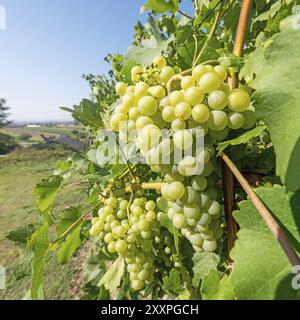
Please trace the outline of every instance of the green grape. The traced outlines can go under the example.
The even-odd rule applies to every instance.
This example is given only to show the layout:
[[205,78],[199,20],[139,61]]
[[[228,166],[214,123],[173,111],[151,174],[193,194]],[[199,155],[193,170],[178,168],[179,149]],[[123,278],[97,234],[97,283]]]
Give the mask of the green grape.
[[209,193],[203,192],[201,192],[200,195],[200,203],[202,208],[205,208],[210,202],[210,198],[208,194]]
[[167,122],[171,122],[175,120],[176,119],[175,112],[175,108],[170,106],[166,106],[168,107],[164,107],[164,109],[162,111],[162,116],[163,120]]
[[166,67],[163,67],[160,73],[160,79],[162,83],[167,84],[167,83],[171,78],[172,77],[175,75],[175,71],[173,70],[174,69],[168,66],[164,66]]
[[152,249],[152,241],[149,239],[144,239],[141,244],[141,247],[142,251],[146,252],[150,252]]
[[181,199],[179,200],[177,200],[177,204],[181,206],[181,205],[188,204],[192,204],[198,201],[199,197],[199,196],[198,192],[194,190],[191,186],[187,186],[185,189],[185,193]]
[[138,274],[138,276],[137,274],[139,280],[146,280],[149,276],[149,270],[145,269],[142,269]]
[[145,96],[141,98],[138,103],[138,109],[140,113],[146,116],[152,116],[157,112],[158,106],[156,99],[150,96]]
[[200,212],[200,208],[195,204],[185,204],[183,208],[183,212],[186,217],[190,219],[195,219],[199,218]]
[[128,235],[126,239],[127,242],[131,244],[136,242],[136,236],[133,232],[132,234]]
[[228,103],[228,99],[227,96],[224,91],[219,90],[215,90],[208,95],[208,104],[212,109],[217,110],[222,110],[226,107]]
[[215,201],[211,201],[213,202],[209,205],[208,209],[208,213],[213,216],[218,215],[219,215],[221,210],[221,206],[220,206],[219,202]]
[[212,239],[214,240],[204,240],[203,245],[203,247],[204,251],[208,252],[212,252],[216,250],[217,248],[217,244],[216,240]]
[[160,85],[158,85],[156,86],[150,87],[148,90],[149,93],[154,97],[160,99],[164,98],[166,96],[166,92],[164,88]]
[[200,234],[198,233],[195,233],[191,234],[188,238],[189,242],[190,241],[192,245],[199,247],[201,247],[203,243],[203,240]]
[[121,254],[125,253],[125,252],[127,249],[127,242],[124,240],[117,240],[116,243],[115,248],[117,252]]
[[225,81],[227,77],[227,71],[225,67],[221,65],[217,65],[219,66],[215,66],[214,69],[218,74],[223,82],[224,81]]
[[151,231],[141,231],[141,237],[144,239],[150,239],[152,235]]
[[227,114],[223,111],[217,110],[213,110],[212,112],[211,110],[210,116],[207,122],[209,128],[214,131],[220,131],[224,129],[227,125],[228,123],[228,119]]
[[104,238],[104,242],[109,243],[112,241],[113,241],[113,234],[111,233],[107,233]]
[[180,119],[176,119],[172,121],[171,126],[171,127],[173,131],[184,130],[186,127],[186,122],[183,120]]
[[146,150],[147,150],[153,146],[158,144],[161,136],[161,132],[159,128],[155,125],[152,124],[146,125],[141,131],[139,135],[141,140],[139,141],[142,142],[142,146],[146,147],[145,151]]
[[174,214],[172,218],[172,222],[175,227],[179,229],[182,229],[187,227],[187,219],[185,215],[183,214]]
[[222,81],[220,77],[217,72],[213,71],[211,71],[204,74],[199,81],[199,86],[202,91],[203,92],[207,93],[211,93],[212,91],[217,90],[220,86],[222,82]]
[[244,119],[245,119],[244,123],[242,127],[244,129],[250,129],[254,127],[256,123],[256,117],[254,112],[250,110],[247,110],[243,112]]
[[184,179],[184,177],[182,176],[177,172],[173,173],[167,173],[164,177],[166,182],[169,183],[173,182],[174,181],[183,181]]
[[180,119],[182,120],[186,120],[189,119],[192,113],[192,109],[190,105],[186,102],[182,102],[178,104],[177,104],[175,108],[175,116]]
[[143,82],[139,81],[141,82],[139,82],[135,85],[134,94],[136,97],[140,98],[147,95],[148,93],[149,85],[147,83]]
[[129,86],[128,86],[126,90],[126,93],[129,93],[134,94],[135,86],[133,85]]
[[169,96],[170,104],[170,105],[174,107],[181,102],[184,102],[185,98],[184,93],[182,91],[176,90],[172,92],[171,92]]
[[187,219],[188,225],[194,228],[197,224],[197,220],[196,219],[188,218]]
[[247,91],[246,91],[242,89],[234,89],[229,95],[228,97],[229,101],[229,108],[233,111],[238,112],[242,112],[246,110],[250,105],[250,97]]
[[198,166],[194,157],[190,156],[186,156],[180,161],[177,167],[178,172],[183,176],[191,176],[196,174],[197,172]]
[[175,202],[173,203],[172,204],[172,208],[175,212],[176,213],[183,213],[183,209],[180,205]]
[[241,128],[244,124],[245,123],[245,119],[242,113],[235,112],[228,115],[228,127],[232,129],[237,129]]
[[230,92],[230,88],[228,84],[224,83],[222,83],[218,89],[219,90],[223,91],[227,96],[228,96]]
[[208,71],[205,65],[201,65],[201,64],[193,68],[192,73],[192,75],[196,81],[199,81],[202,76]]
[[131,76],[134,77],[139,74],[143,73],[144,72],[142,67],[140,66],[134,66],[131,70]]
[[149,227],[149,224],[147,220],[140,220],[138,223],[138,227],[140,231],[147,231]]
[[169,96],[165,96],[167,97],[162,98],[159,103],[159,110],[162,111],[165,107],[170,106],[170,101]]
[[149,222],[151,222],[155,220],[156,218],[156,214],[152,209],[150,212],[149,210],[146,214],[146,220]]
[[[209,225],[212,219],[212,216],[205,212],[204,214],[203,212],[199,220],[198,221],[198,225],[205,226]],[[201,227],[199,231],[203,231],[203,228],[202,230]]]
[[193,142],[193,137],[191,133],[187,130],[179,130],[175,132],[173,136],[173,140],[175,147],[181,150],[186,150],[190,148],[192,146]]
[[130,109],[130,106],[129,105],[121,104],[119,105],[115,108],[114,113],[122,113],[126,114]]
[[143,209],[141,207],[137,206],[133,208],[131,212],[135,215],[139,216],[143,213]]
[[156,56],[158,57],[154,58],[153,63],[153,65],[159,69],[161,69],[165,67],[167,63],[165,58],[162,56]]
[[144,284],[145,283],[141,280],[134,280],[131,282],[131,286],[134,291],[139,291],[143,288]]
[[190,105],[194,106],[201,103],[202,102],[204,98],[204,94],[199,87],[193,86],[189,88],[188,89],[185,93],[185,99]]
[[206,64],[205,66],[207,70],[207,72],[211,72],[215,71],[213,66],[209,64]]
[[203,148],[205,149],[201,149],[198,153],[197,160],[197,162],[201,164],[207,164],[211,157],[210,152],[206,149],[208,148]]
[[181,88],[184,90],[186,90],[195,85],[195,78],[191,76],[186,76],[182,78],[181,83]]
[[206,189],[207,185],[207,180],[203,177],[198,176],[193,178],[191,184],[193,189],[197,191],[204,191]]
[[176,215],[176,211],[172,208],[169,208],[167,212],[169,219],[172,219],[174,215],[175,213]]
[[167,255],[169,255],[173,252],[172,251],[170,247],[166,247],[165,250],[164,250]]
[[112,115],[110,121],[110,126],[113,131],[119,132],[120,128],[120,125],[127,120],[127,118],[126,114],[122,113],[116,113]]
[[192,116],[193,120],[199,123],[203,123],[207,121],[209,118],[210,114],[209,110],[207,106],[203,104],[199,104],[195,106],[194,106],[192,110]]
[[123,96],[122,100],[122,104],[126,107],[129,109],[127,111],[132,107],[134,106],[136,99],[135,95],[132,93],[127,93]]
[[115,253],[116,251],[116,242],[114,241],[112,241],[108,243],[107,248],[108,252],[111,253]]
[[128,113],[129,119],[133,120],[134,121],[135,121],[143,115],[139,112],[139,111],[137,107],[133,107],[132,109],[131,107]]
[[120,82],[116,84],[116,94],[120,96],[122,96],[126,93],[127,85],[125,83],[121,82]]
[[115,220],[115,219],[114,215],[110,214],[109,213],[106,217],[106,222],[110,224],[111,223]]
[[145,209],[148,211],[154,210],[156,206],[155,202],[152,200],[148,200],[150,201],[147,201],[145,205]]

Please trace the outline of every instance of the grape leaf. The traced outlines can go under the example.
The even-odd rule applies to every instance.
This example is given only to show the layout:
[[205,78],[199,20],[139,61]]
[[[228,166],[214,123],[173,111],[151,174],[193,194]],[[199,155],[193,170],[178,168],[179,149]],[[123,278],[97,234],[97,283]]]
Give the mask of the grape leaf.
[[174,13],[178,11],[179,7],[179,0],[148,0],[147,2],[142,8],[143,11],[147,10],[151,10],[153,13],[157,14],[166,12],[170,12]]
[[11,230],[7,236],[7,239],[14,242],[15,244],[16,245],[22,248],[26,247],[27,241],[31,238],[32,234],[36,231],[36,225],[32,224],[27,224],[29,225],[21,226],[13,230]]
[[53,175],[40,181],[35,188],[33,192],[36,198],[36,203],[38,210],[43,212],[50,208],[60,188],[63,178],[59,176],[55,176]]
[[[238,233],[238,238],[230,254],[233,261],[233,268],[229,280],[234,289],[235,296],[239,299],[300,299],[300,292],[293,289],[291,284],[293,276],[291,264],[278,243],[256,210],[251,202],[248,200],[239,203],[239,211],[234,212],[234,216],[241,229]],[[295,248],[300,252],[300,221],[298,216],[300,207],[300,194],[286,193],[286,188],[276,185],[272,188],[267,188],[263,187],[256,189],[256,192],[282,226]]]
[[103,286],[108,290],[111,292],[115,291],[117,289],[121,282],[121,277],[122,279],[125,269],[125,263],[124,259],[118,258],[110,267],[100,280],[98,284],[99,287]]
[[[261,59],[262,54],[262,49],[256,50],[246,64],[247,70],[256,70],[256,77],[248,84],[257,91],[253,96],[257,117],[266,123],[268,127],[274,147],[276,155],[276,173],[286,185],[289,190],[294,191],[300,189],[300,168],[299,164],[300,152],[300,128],[299,124],[300,114],[299,102],[300,98],[300,80],[299,76],[300,70],[300,65],[299,61],[300,49],[299,45],[300,39],[300,30],[284,28],[283,31],[273,36],[267,47],[263,49],[263,55],[264,59]],[[259,56],[255,59],[256,54]]]
[[242,135],[231,140],[225,141],[218,144],[217,149],[219,152],[220,153],[225,150],[228,146],[233,145],[237,145],[244,144],[251,140],[251,139],[260,135],[266,128],[266,126],[258,126],[253,129],[248,131],[247,131],[243,134]]
[[38,228],[32,236],[28,244],[33,250],[34,256],[32,262],[32,276],[31,289],[30,291],[32,299],[38,299],[38,293],[40,290],[43,291],[43,275],[45,263],[49,249],[49,237],[48,239],[49,226],[46,220],[43,225]]
[[193,269],[193,279],[192,279],[194,287],[198,287],[200,280],[204,279],[204,278],[210,270],[217,270],[217,267],[220,260],[220,258],[217,254],[209,252],[202,252],[198,253],[195,253],[193,257],[193,264],[194,262]]
[[56,229],[57,237],[61,236],[76,220],[80,218],[82,212],[82,208],[81,206],[77,206],[75,207],[71,207],[64,210],[59,221],[58,221],[56,225]]
[[235,299],[232,285],[231,284],[227,275],[220,272],[214,269],[211,269],[204,278],[201,284],[200,292],[203,300],[231,300]]
[[163,283],[164,289],[173,294],[177,294],[175,295],[181,294],[184,289],[184,288],[181,284],[181,282],[180,271],[176,269],[172,269],[169,274],[169,275],[164,277],[163,279]]

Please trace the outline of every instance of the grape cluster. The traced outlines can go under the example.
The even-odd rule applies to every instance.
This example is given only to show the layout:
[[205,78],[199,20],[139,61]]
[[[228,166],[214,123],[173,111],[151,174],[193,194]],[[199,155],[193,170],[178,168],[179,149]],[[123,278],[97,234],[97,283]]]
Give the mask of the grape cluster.
[[[220,196],[216,184],[216,164],[213,160],[216,143],[226,138],[230,129],[248,129],[254,126],[256,121],[251,105],[249,93],[240,87],[231,91],[226,82],[228,76],[227,69],[220,65],[215,66],[201,64],[195,67],[188,73],[176,74],[173,68],[168,66],[164,57],[160,56],[154,59],[152,66],[145,68],[138,66],[134,67],[131,73],[133,85],[122,83],[116,84],[116,93],[122,97],[121,102],[115,109],[110,120],[111,129],[119,133],[119,139],[126,141],[133,141],[151,170],[161,175],[163,179],[161,194],[169,203],[168,215],[174,225],[191,243],[196,251],[215,251],[217,247],[217,241],[220,236],[221,214]],[[182,152],[192,148],[192,154],[184,156],[179,163],[164,160],[174,158],[175,151]],[[199,149],[195,148],[196,129],[201,129],[205,144]],[[163,133],[162,129],[166,130],[168,134]]]
[[[155,259],[159,262],[162,258],[166,266],[171,264],[170,256],[174,250],[171,238],[166,235],[166,231],[162,232],[160,223],[157,216],[156,204],[153,200],[148,201],[145,197],[139,198],[135,198],[132,203],[123,198],[110,197],[104,201],[104,206],[99,209],[98,216],[92,219],[92,226],[90,230],[90,234],[103,242],[105,250],[111,254],[117,254],[125,258],[132,289],[138,291],[142,290],[146,284],[151,284],[153,280],[153,276],[155,269]],[[160,257],[157,260],[156,256]]]

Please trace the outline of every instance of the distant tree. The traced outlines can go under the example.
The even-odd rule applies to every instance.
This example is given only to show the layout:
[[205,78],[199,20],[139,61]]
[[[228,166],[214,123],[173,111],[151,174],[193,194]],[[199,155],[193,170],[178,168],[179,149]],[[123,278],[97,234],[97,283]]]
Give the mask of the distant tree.
[[0,128],[3,127],[7,126],[11,122],[7,120],[7,119],[9,115],[7,112],[8,109],[9,111],[9,107],[7,106],[6,105],[6,100],[2,98],[0,98]]
[[33,137],[31,135],[27,133],[24,133],[19,136],[19,140],[24,141],[24,142],[28,141]]

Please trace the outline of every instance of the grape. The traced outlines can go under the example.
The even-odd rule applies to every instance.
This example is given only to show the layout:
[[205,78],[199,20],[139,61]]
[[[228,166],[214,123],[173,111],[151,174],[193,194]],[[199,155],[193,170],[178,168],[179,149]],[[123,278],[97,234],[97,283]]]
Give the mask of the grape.
[[127,85],[125,83],[121,82],[120,82],[116,84],[116,94],[120,96],[122,96],[126,93]]
[[191,176],[196,174],[197,170],[197,166],[196,159],[191,156],[185,156],[179,163],[177,167],[178,172],[182,175],[185,176]]
[[200,234],[198,233],[193,233],[195,234],[191,234],[188,238],[192,245],[199,247],[201,247],[202,243],[203,245],[203,240]]
[[172,217],[172,222],[174,226],[178,229],[182,229],[187,227],[187,217],[186,219],[185,215],[181,214],[174,214],[173,219]]
[[202,191],[206,189],[207,185],[207,180],[203,177],[197,176],[192,179],[192,183],[191,184],[193,189],[197,191]]
[[192,113],[192,109],[190,105],[186,102],[182,102],[178,104],[177,104],[175,108],[175,116],[180,119],[182,120],[186,120],[190,117]]
[[138,103],[138,109],[140,113],[146,116],[150,116],[154,115],[157,111],[158,107],[158,104],[154,97],[149,96],[145,96],[141,98]]
[[152,235],[151,231],[147,230],[149,231],[143,231],[145,230],[141,231],[141,237],[144,239],[150,239]]
[[140,291],[143,287],[144,286],[144,282],[141,280],[133,280],[131,283],[131,285],[132,289],[136,291]]
[[207,106],[203,104],[199,104],[199,105],[194,106],[192,110],[192,116],[193,120],[197,122],[202,123],[206,122],[209,118],[210,114],[209,110]]
[[214,110],[210,113],[210,116],[207,122],[208,126],[211,130],[217,131],[221,131],[222,130],[226,127],[228,123],[228,119],[227,115],[224,111]]
[[247,91],[246,91],[242,89],[234,89],[229,95],[228,100],[229,98],[229,108],[233,111],[238,112],[242,112],[246,110],[249,107],[250,103],[250,97]]
[[110,241],[112,242],[108,243],[107,249],[109,253],[115,253],[116,251],[116,245],[115,241]]
[[112,240],[113,242],[113,234],[111,233],[107,233],[104,238],[104,241],[107,243],[111,242]]
[[189,88],[188,89],[185,93],[185,99],[190,105],[194,106],[201,103],[202,102],[204,98],[204,94],[200,88],[195,86],[193,86]]
[[131,107],[128,113],[129,119],[134,120],[132,121],[136,121],[139,117],[143,116],[142,115],[139,111],[137,107],[133,107],[132,109]]
[[153,124],[153,120],[149,117],[145,116],[143,116],[139,117],[136,121],[136,126],[137,130],[139,130],[143,129],[146,125],[151,124]]
[[205,66],[207,70],[207,72],[210,72],[215,71],[214,67],[212,65],[208,64],[205,65]]
[[156,219],[156,215],[154,211],[152,209],[150,212],[149,210],[146,214],[146,220],[149,222],[151,222],[155,220]]
[[197,160],[197,162],[201,164],[205,164],[209,161],[211,156],[209,150],[208,152],[207,148],[203,148],[205,149],[201,149],[198,153]]
[[143,231],[147,231],[148,227],[149,229],[149,224],[147,220],[141,220],[138,222],[138,226],[139,230]]
[[204,74],[199,81],[199,86],[202,91],[206,93],[210,93],[213,91],[218,89],[222,82],[220,76],[215,71],[211,71]]
[[141,140],[142,141],[144,146],[147,146],[147,149],[151,148],[153,145],[157,145],[159,142],[159,138],[161,137],[161,133],[160,129],[156,126],[152,124],[148,124],[150,125],[146,125],[140,132],[140,136]]
[[203,247],[204,251],[208,252],[212,252],[216,250],[217,248],[217,244],[216,240],[212,239],[214,240],[204,240],[203,245]]
[[192,146],[193,142],[193,137],[191,133],[187,130],[179,130],[175,132],[173,137],[174,145],[179,149],[184,150],[188,149]]
[[122,101],[122,103],[127,110],[128,110],[132,107],[134,106],[136,98],[133,93],[127,93],[123,96]]
[[163,56],[160,56],[156,57],[153,61],[153,65],[159,69],[161,69],[165,67],[167,63],[165,58]]
[[198,221],[198,225],[205,226],[209,225],[212,219],[212,216],[207,213],[202,213],[202,214],[199,220]]
[[160,73],[160,80],[164,83],[166,84],[171,78],[171,77],[175,75],[175,71],[171,67],[167,66],[165,67],[163,67]]
[[127,249],[127,242],[124,240],[117,240],[115,246],[116,251],[121,254],[125,253],[125,252]]
[[228,84],[224,83],[222,83],[218,89],[219,90],[223,91],[227,96],[228,96],[230,92],[230,88],[229,88]]
[[215,66],[214,69],[218,74],[223,82],[224,81],[225,81],[227,77],[227,71],[225,67],[221,65],[217,65],[219,66]]
[[143,82],[139,81],[141,82],[138,82],[135,86],[134,93],[136,97],[140,98],[147,95],[148,89],[149,89],[149,85],[147,83]]
[[155,202],[151,200],[149,201],[147,201],[145,205],[145,209],[148,211],[154,210],[156,206]]
[[178,119],[176,119],[172,121],[171,126],[172,130],[175,131],[182,130],[186,128],[186,124],[184,120]]
[[175,112],[175,108],[173,107],[168,106],[166,107],[162,110],[162,118],[167,122],[171,122],[176,119]]
[[183,208],[183,212],[186,217],[191,219],[195,219],[199,218],[200,210],[198,206],[194,204],[186,204]]
[[202,76],[208,71],[206,67],[207,66],[201,65],[197,65],[192,71],[192,75],[196,81],[199,81]]
[[224,109],[227,105],[228,104],[228,100],[227,96],[224,91],[218,90],[214,90],[216,91],[211,92],[208,97],[208,103],[211,108],[215,110],[220,110]]
[[120,125],[127,120],[127,116],[123,113],[116,113],[114,114],[113,114],[110,120],[110,126],[112,130],[118,132],[120,129]]
[[181,81],[181,85],[182,89],[186,90],[195,85],[195,78],[191,76],[186,76],[184,77],[183,77]]
[[245,123],[245,119],[242,113],[235,112],[230,114],[229,113],[228,120],[228,127],[232,129],[237,129],[241,128],[244,124]]
[[160,85],[155,86],[151,87],[148,90],[149,93],[154,97],[160,99],[164,98],[166,95],[165,89]]
[[147,279],[149,275],[149,271],[146,269],[142,269],[138,274],[138,276],[137,274],[139,280],[145,280]]
[[185,97],[183,92],[177,90],[172,92],[171,92],[170,96],[169,94],[170,105],[175,107],[175,106],[181,102],[184,102]]
[[126,90],[126,93],[129,93],[134,94],[135,86],[131,85],[133,86],[128,86]]
[[256,122],[256,117],[254,112],[249,110],[247,110],[243,112],[243,114],[245,121],[242,127],[244,129],[249,129],[255,126]]
[[187,186],[185,192],[185,193],[181,199],[176,201],[178,205],[191,204],[197,202],[199,200],[199,196],[198,192],[194,190],[191,186]]

